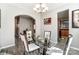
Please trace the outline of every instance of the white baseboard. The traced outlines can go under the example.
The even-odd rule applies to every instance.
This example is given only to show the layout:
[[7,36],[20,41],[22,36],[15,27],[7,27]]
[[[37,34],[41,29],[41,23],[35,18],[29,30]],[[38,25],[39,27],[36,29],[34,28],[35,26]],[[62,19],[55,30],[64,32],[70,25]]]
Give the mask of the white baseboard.
[[12,45],[8,45],[0,48],[0,50],[6,48],[13,46],[15,46],[15,44],[10,44]]
[[79,51],[79,48],[73,47],[69,47],[75,50]]

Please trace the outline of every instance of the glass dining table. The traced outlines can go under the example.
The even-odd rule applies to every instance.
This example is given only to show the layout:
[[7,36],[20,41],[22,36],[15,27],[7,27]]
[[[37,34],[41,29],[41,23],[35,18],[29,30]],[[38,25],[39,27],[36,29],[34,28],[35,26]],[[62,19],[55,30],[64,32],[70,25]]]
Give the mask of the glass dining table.
[[36,44],[40,46],[40,53],[42,53],[42,55],[46,55],[46,52],[48,47],[47,43],[47,39],[38,39],[36,42]]

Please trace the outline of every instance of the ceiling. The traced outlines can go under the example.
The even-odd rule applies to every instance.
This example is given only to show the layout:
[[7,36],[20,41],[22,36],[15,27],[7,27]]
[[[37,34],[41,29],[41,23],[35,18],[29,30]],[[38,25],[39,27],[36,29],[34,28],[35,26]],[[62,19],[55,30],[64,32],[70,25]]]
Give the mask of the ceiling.
[[[37,3],[2,3],[4,4],[0,4],[1,7],[1,5],[10,6],[15,6],[20,8],[24,8],[27,7],[31,9],[33,9],[33,6],[34,8]],[[61,6],[68,4],[66,3],[46,3],[47,7],[48,7],[48,11],[50,11],[55,9],[59,7],[63,7]]]

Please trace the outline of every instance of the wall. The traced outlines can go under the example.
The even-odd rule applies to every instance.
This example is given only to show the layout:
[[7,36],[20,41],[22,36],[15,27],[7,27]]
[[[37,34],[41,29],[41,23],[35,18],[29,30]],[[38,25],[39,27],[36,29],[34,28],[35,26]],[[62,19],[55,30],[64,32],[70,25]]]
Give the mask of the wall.
[[15,16],[20,15],[28,15],[34,18],[36,22],[36,35],[40,35],[41,31],[40,29],[41,29],[40,25],[41,27],[40,22],[40,16],[39,18],[40,15],[34,12],[32,9],[33,5],[32,7],[28,5],[31,5],[29,4],[0,4],[1,14],[1,23],[0,36],[0,48],[4,48],[12,45],[15,45],[15,36],[14,38],[15,34],[15,19],[14,21],[15,17]]
[[56,43],[57,43],[57,22],[55,12],[53,12],[53,10],[50,12],[44,13],[43,19],[44,18],[51,17],[51,25],[44,25],[44,31],[51,31],[51,42]]
[[[42,32],[45,30],[50,30],[51,30],[51,34],[52,34],[51,38],[53,42],[57,43],[57,13],[64,10],[69,9],[69,30],[70,28],[69,32],[73,35],[73,38],[71,46],[74,47],[79,48],[78,44],[79,46],[79,32],[78,34],[79,30],[78,28],[72,28],[72,10],[79,9],[79,4],[66,4],[51,11],[44,14],[43,13],[43,18],[46,17],[51,17],[52,19],[52,24],[51,25],[43,26],[42,27],[43,23],[41,26],[41,22],[43,21],[41,17],[40,18],[40,14],[35,13],[32,9],[33,5],[31,8],[27,3],[24,7],[24,5],[10,4],[0,4],[1,14],[1,22],[0,37],[0,48],[5,47],[10,45],[14,45],[15,44],[15,40],[14,36],[15,32],[14,34],[15,27],[14,23],[15,25],[14,17],[18,15],[25,15],[23,14],[28,15],[29,15],[33,17],[35,19],[36,23],[36,35],[39,36],[37,35],[42,35]],[[45,29],[44,30],[43,30],[41,29]]]
[[21,16],[20,19],[20,24],[19,22],[20,29],[20,33],[24,32],[22,31],[28,29],[29,30],[33,30],[33,19],[28,18],[24,17]]
[[51,30],[52,32],[52,37],[51,38],[53,42],[57,42],[57,13],[64,10],[69,9],[69,33],[73,35],[73,39],[71,44],[71,48],[72,47],[79,49],[79,28],[72,28],[72,11],[76,9],[79,9],[79,4],[75,3],[77,4],[66,4],[51,11],[44,15],[46,16],[43,17],[51,17],[52,19],[52,25],[48,26],[50,25],[44,27],[45,30]]

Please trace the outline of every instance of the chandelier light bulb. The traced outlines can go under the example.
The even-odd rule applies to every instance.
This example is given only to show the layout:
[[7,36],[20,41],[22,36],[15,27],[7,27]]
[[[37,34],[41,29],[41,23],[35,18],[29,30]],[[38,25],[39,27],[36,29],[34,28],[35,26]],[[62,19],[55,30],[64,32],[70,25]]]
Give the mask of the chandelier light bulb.
[[32,9],[35,11],[38,9],[34,8]]
[[40,8],[40,4],[36,4],[35,8]]

